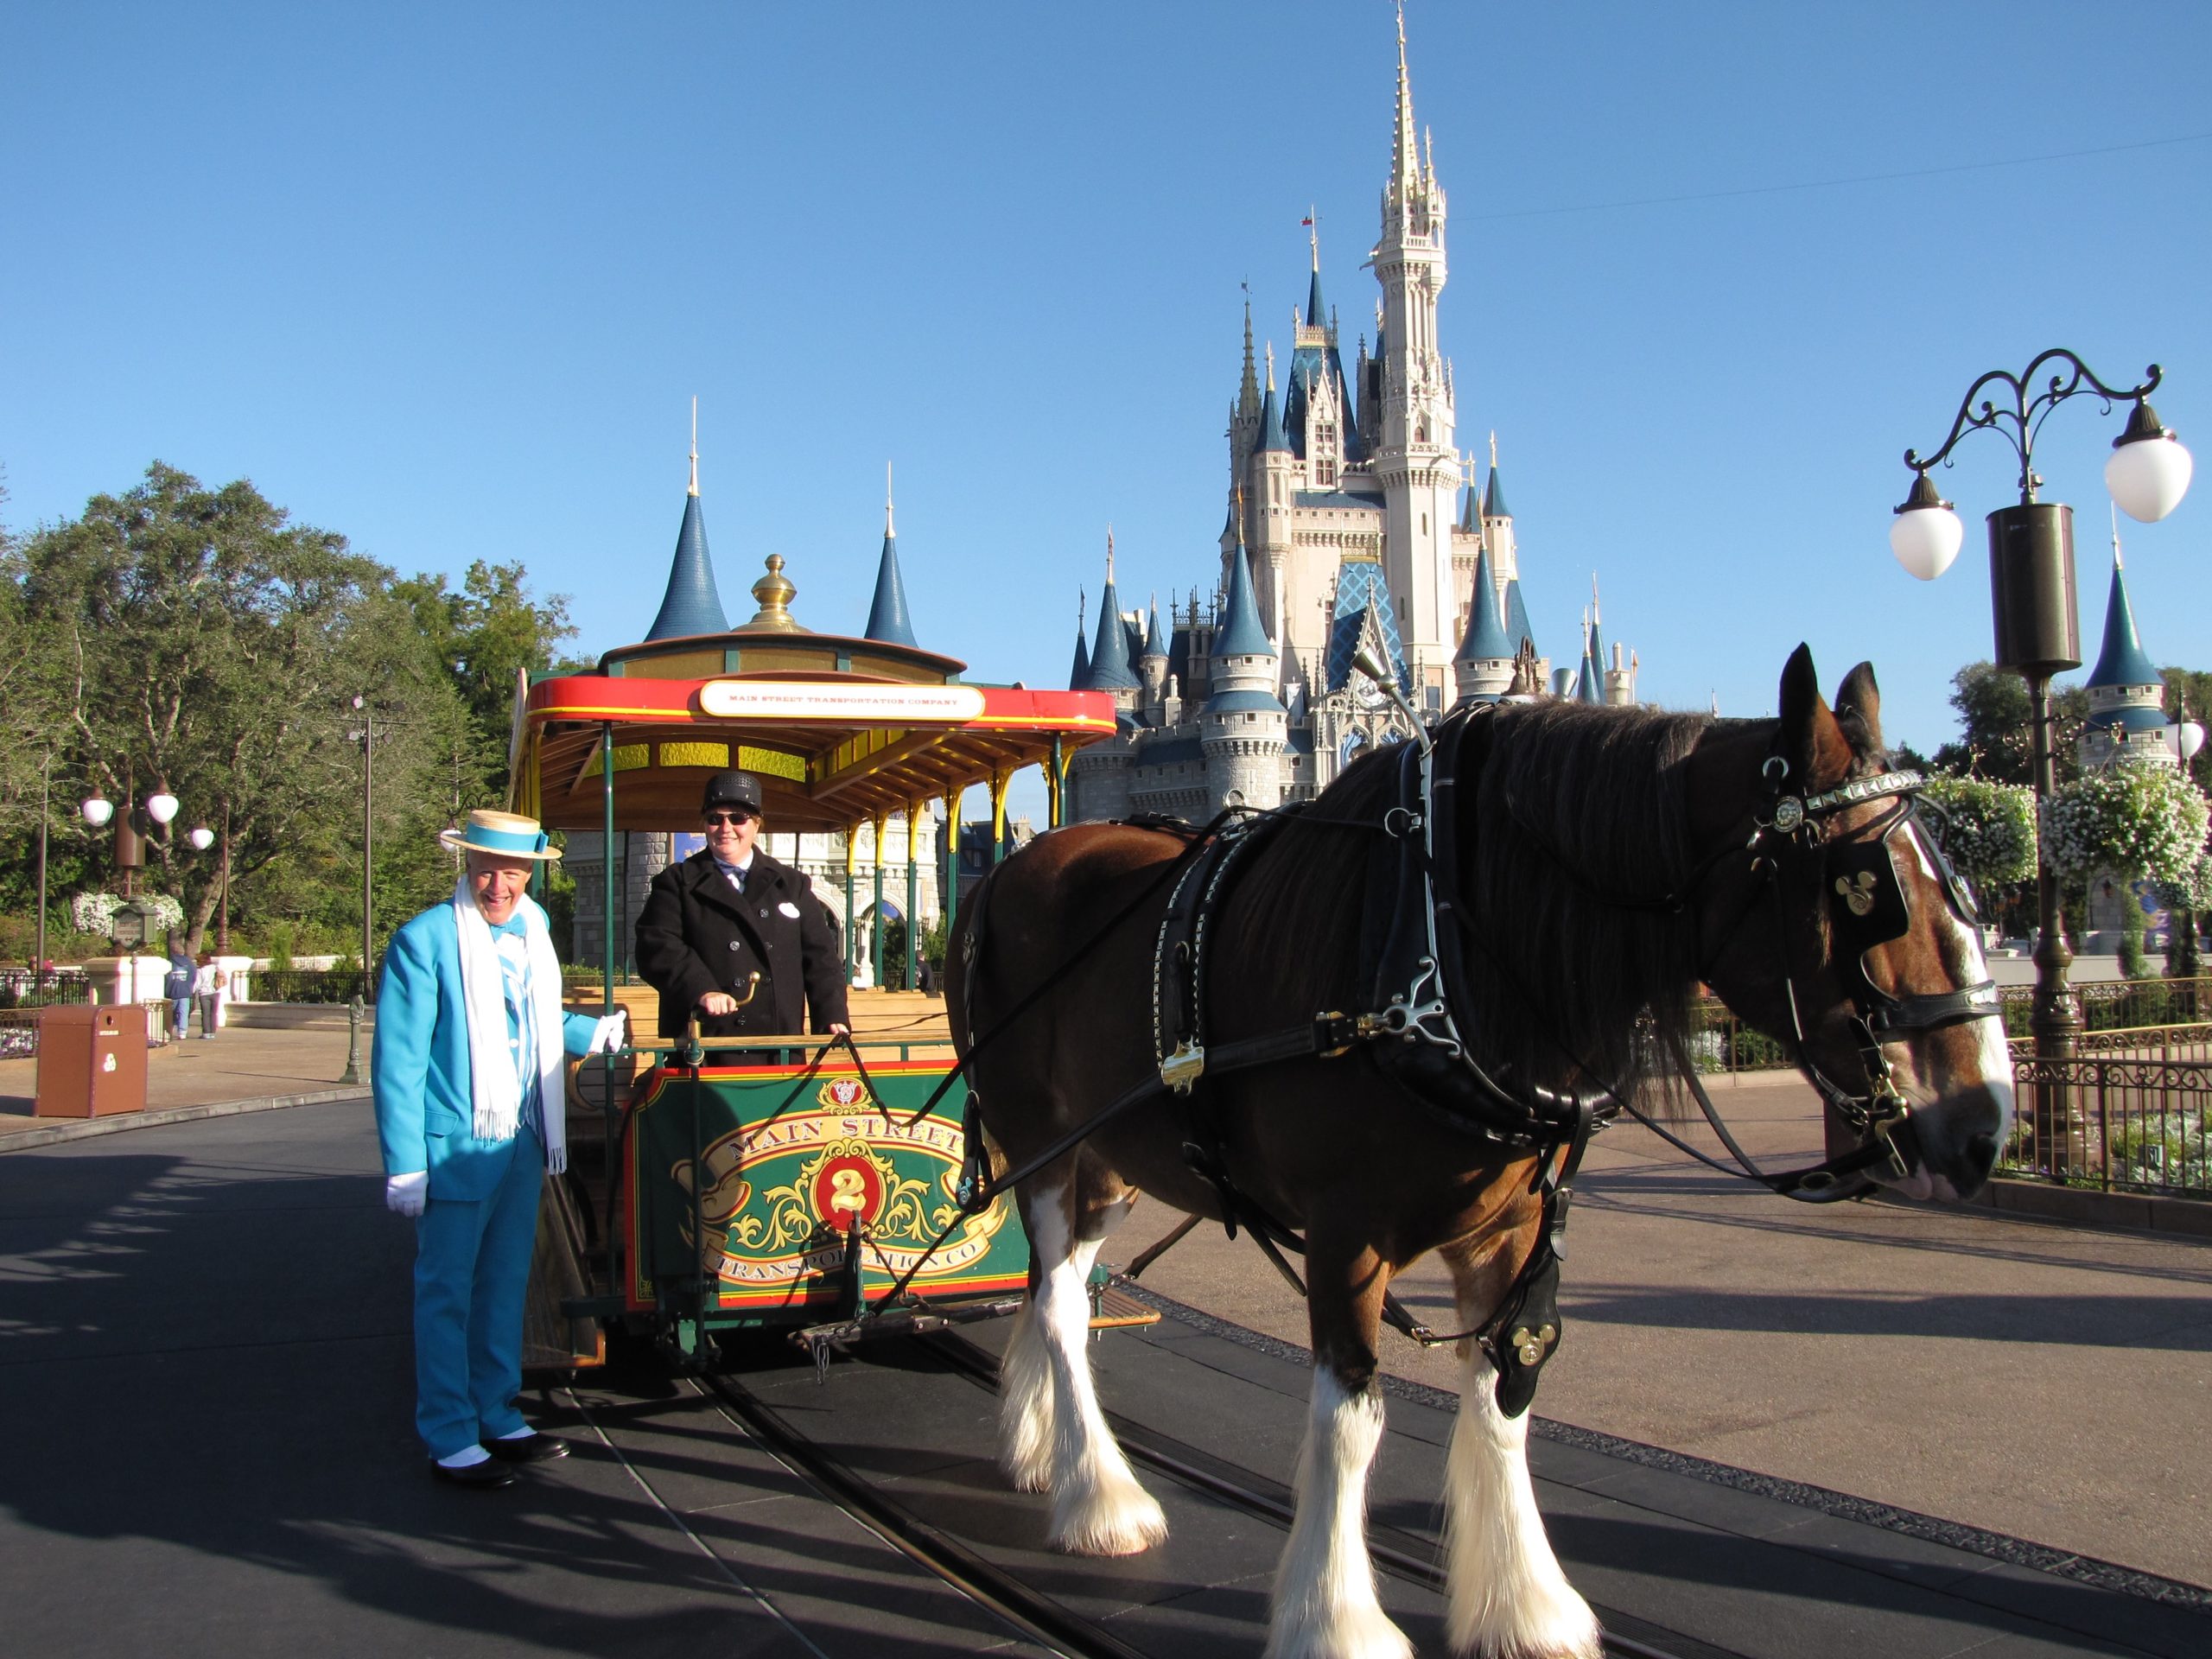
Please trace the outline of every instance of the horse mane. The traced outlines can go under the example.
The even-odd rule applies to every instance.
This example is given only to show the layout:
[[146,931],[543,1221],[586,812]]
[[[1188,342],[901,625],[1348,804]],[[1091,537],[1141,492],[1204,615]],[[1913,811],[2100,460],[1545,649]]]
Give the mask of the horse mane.
[[[1634,1085],[1656,1074],[1652,1036],[1687,1036],[1698,970],[1696,931],[1689,915],[1608,902],[1623,895],[1656,899],[1679,890],[1694,865],[1684,793],[1687,756],[1713,722],[1705,716],[1551,701],[1483,712],[1462,751],[1459,865],[1465,904],[1476,935],[1465,942],[1464,1033],[1487,1069],[1552,1087]],[[1235,957],[1268,963],[1267,999],[1277,1024],[1284,1009],[1363,1008],[1370,988],[1360,982],[1360,942],[1369,859],[1390,855],[1393,846],[1374,827],[1394,801],[1399,749],[1395,744],[1362,757],[1285,827],[1237,885],[1225,944]]]
[[1620,904],[1622,899],[1655,901],[1681,892],[1699,856],[1688,843],[1686,760],[1714,722],[1706,715],[1555,702],[1503,709],[1496,714],[1471,802],[1462,802],[1461,868],[1474,925],[1486,946],[1469,950],[1470,1020],[1479,1048],[1522,1076],[1552,1086],[1598,1084],[1627,1088],[1653,1077],[1669,1039],[1688,1039],[1700,965],[1692,913]]

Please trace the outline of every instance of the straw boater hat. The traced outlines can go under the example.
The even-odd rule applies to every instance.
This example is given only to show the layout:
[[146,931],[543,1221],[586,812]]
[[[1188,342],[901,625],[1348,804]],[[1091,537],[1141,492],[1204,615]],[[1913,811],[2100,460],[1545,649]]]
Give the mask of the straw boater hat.
[[481,851],[507,858],[528,861],[558,861],[563,856],[560,849],[550,848],[537,819],[494,810],[480,809],[471,810],[464,827],[440,831],[441,844],[457,851]]

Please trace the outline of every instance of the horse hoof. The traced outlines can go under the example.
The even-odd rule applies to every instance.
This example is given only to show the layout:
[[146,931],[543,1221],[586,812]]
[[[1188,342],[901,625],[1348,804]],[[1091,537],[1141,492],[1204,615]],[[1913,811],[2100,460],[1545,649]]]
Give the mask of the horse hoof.
[[1593,1618],[1589,1618],[1580,1630],[1554,1630],[1541,1637],[1499,1637],[1465,1647],[1453,1647],[1454,1659],[1603,1659],[1602,1634]]
[[1048,1546],[1057,1552],[1079,1556],[1115,1557],[1139,1554],[1163,1541],[1168,1534],[1165,1516],[1155,1499],[1133,1480],[1109,1486],[1101,1486],[1081,1497],[1072,1494],[1060,1504]]
[[1328,1616],[1301,1621],[1287,1628],[1279,1621],[1265,1651],[1265,1659],[1412,1659],[1413,1648],[1406,1637],[1377,1605],[1339,1610]]

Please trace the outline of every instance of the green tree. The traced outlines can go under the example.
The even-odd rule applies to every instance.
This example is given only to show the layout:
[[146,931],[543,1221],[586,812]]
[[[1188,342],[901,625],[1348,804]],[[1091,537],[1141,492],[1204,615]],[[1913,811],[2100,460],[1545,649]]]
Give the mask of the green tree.
[[[390,574],[334,533],[296,524],[244,480],[213,490],[157,461],[130,493],[93,497],[80,518],[37,531],[22,546],[22,618],[48,644],[65,695],[53,739],[60,755],[56,772],[74,788],[99,791],[123,808],[168,784],[184,803],[177,822],[146,839],[147,879],[183,901],[190,944],[196,946],[224,894],[282,865],[306,872],[334,859],[344,843],[345,803],[359,800],[358,747],[346,740],[351,696],[374,686],[387,701],[454,696],[410,631],[377,626],[376,601]],[[200,824],[215,833],[213,847],[195,854],[183,832]]]
[[[2212,728],[2212,672],[2169,666],[2160,670],[2165,685],[2162,706],[2168,720],[2177,721],[2187,719]],[[2212,794],[2212,743],[2206,744],[2189,763],[2192,779],[2199,787]]]
[[530,596],[523,563],[494,564],[479,561],[471,565],[458,592],[448,588],[444,575],[426,573],[392,585],[393,598],[408,610],[429,651],[451,675],[473,723],[484,784],[497,792],[505,790],[512,715],[518,678],[577,665],[557,658],[556,648],[577,632],[569,620],[567,596],[556,594],[538,601]]

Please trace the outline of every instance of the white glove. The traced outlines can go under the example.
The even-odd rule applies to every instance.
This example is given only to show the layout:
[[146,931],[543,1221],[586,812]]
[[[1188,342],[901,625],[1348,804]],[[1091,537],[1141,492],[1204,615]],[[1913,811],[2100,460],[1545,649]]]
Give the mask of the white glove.
[[427,1201],[428,1172],[424,1170],[387,1177],[385,1201],[389,1210],[404,1217],[416,1217],[424,1214]]
[[626,1010],[619,1008],[613,1014],[602,1017],[596,1021],[587,1053],[612,1052],[627,1046]]

